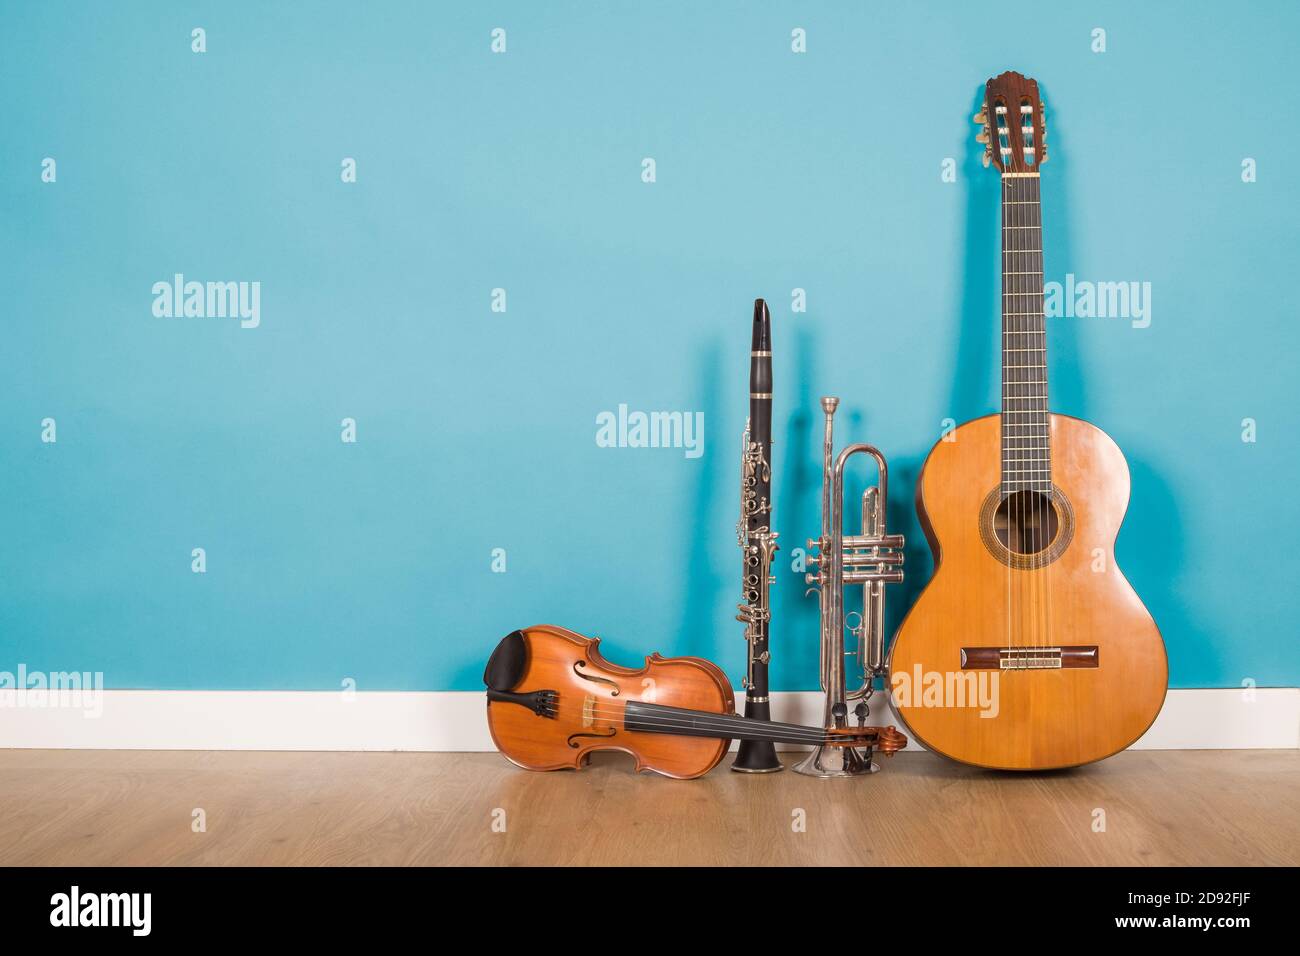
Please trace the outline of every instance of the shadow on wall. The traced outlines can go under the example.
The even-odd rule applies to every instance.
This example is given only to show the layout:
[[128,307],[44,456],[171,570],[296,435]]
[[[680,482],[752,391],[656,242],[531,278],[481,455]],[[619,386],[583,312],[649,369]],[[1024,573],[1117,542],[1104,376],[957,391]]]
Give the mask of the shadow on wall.
[[[695,635],[700,634],[703,642],[711,642],[706,656],[712,660],[721,660],[724,639],[735,632],[714,623],[714,598],[719,588],[729,584],[738,589],[738,572],[729,580],[720,579],[707,560],[688,560],[684,567],[685,591],[682,601],[682,613],[678,629],[679,646],[692,644]],[[677,553],[687,556],[707,555],[707,547],[701,547],[701,529],[709,529],[714,506],[715,490],[721,479],[720,470],[732,466],[739,468],[738,456],[725,451],[739,446],[739,434],[733,440],[715,427],[707,438],[708,444],[720,452],[706,455],[701,459],[695,497],[689,520],[682,525],[682,544]],[[696,407],[714,409],[724,407],[720,393],[722,348],[716,335],[700,347],[695,380],[700,384]],[[737,570],[740,555],[737,549]]]
[[815,362],[817,354],[816,323],[804,322],[795,329],[791,345],[795,379],[788,386],[778,385],[788,397],[791,410],[778,452],[783,464],[783,475],[773,477],[781,482],[776,492],[783,509],[779,524],[784,528],[772,596],[774,606],[772,688],[782,690],[816,687],[818,624],[816,597],[806,596],[803,573],[793,570],[794,551],[805,548],[807,539],[820,534],[821,518],[820,500],[822,478],[820,462],[807,451],[820,443],[822,416],[819,391],[822,387]]
[[[1140,458],[1129,459],[1132,486],[1129,513],[1116,545],[1116,560],[1121,571],[1126,573],[1126,564],[1136,567],[1159,569],[1159,574],[1146,574],[1140,583],[1128,578],[1153,616],[1165,642],[1169,661],[1170,687],[1178,687],[1175,648],[1170,643],[1171,634],[1177,636],[1177,655],[1187,659],[1219,662],[1223,650],[1196,621],[1193,601],[1176,593],[1174,584],[1180,579],[1186,552],[1182,518],[1167,483]],[[1134,540],[1160,541],[1160,554],[1148,556],[1148,561],[1124,560],[1123,543],[1130,534]]]
[[[777,450],[782,472],[773,478],[780,510],[781,549],[775,564],[772,685],[776,690],[813,689],[818,685],[818,607],[815,596],[807,596],[803,575],[792,571],[793,551],[820,533],[822,473],[820,453],[824,420],[817,366],[817,321],[811,320],[790,328],[794,381],[778,383],[778,390],[791,410]],[[951,333],[932,336],[937,363],[951,356],[950,388],[946,406],[957,425],[998,410],[1000,389],[999,173],[982,165],[980,150],[970,147],[965,168],[969,180],[957,286],[961,298],[955,333],[943,317],[917,317]],[[889,528],[907,535],[905,583],[888,588],[886,629],[889,642],[933,574],[931,554],[916,513],[915,495],[925,455],[894,457],[884,448],[890,463]],[[1192,624],[1169,592],[1169,582],[1179,576],[1183,558],[1180,517],[1166,486],[1145,465],[1130,463],[1146,526],[1160,527],[1167,547],[1161,561],[1165,591],[1156,603],[1164,609],[1165,633],[1194,634]],[[1069,189],[1070,165],[1058,131],[1053,131],[1054,158],[1042,188],[1045,282],[1072,270]],[[711,637],[711,656],[726,661],[739,627],[711,626],[716,594],[725,592],[730,609],[739,571],[738,553],[735,574],[721,577],[704,562],[691,565],[682,607],[681,634],[691,635],[703,628]],[[1055,319],[1048,325],[1049,391],[1052,408],[1085,418],[1088,410],[1086,370],[1080,366],[1077,319]],[[738,467],[739,436],[712,436],[728,452],[709,457],[709,467],[702,469],[682,554],[692,553],[714,510],[715,488],[735,485],[727,476]],[[871,440],[873,422],[892,414],[888,403],[913,401],[917,396],[901,394],[886,400],[845,393],[835,424],[835,454],[848,443]],[[697,378],[704,407],[720,407],[721,347],[716,338],[702,350]],[[849,534],[857,531],[861,492],[876,477],[857,459],[846,476],[844,512]],[[981,83],[962,122],[974,133],[968,118],[982,107],[984,88]],[[1196,653],[1213,654],[1213,644],[1198,634]],[[859,588],[845,595],[846,610],[859,606]]]

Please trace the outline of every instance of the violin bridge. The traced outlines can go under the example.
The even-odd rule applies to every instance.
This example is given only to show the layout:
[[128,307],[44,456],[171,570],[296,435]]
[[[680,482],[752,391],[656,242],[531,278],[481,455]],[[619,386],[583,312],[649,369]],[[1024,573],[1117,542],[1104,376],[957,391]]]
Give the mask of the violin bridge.
[[595,725],[595,707],[596,701],[594,696],[590,695],[585,695],[582,710],[582,726],[589,729]]

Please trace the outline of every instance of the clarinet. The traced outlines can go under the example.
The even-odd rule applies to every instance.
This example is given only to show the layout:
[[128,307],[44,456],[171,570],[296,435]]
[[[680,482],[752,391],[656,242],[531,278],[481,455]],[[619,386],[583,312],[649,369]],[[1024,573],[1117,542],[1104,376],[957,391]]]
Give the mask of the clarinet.
[[[740,509],[737,536],[742,552],[742,601],[738,606],[737,620],[744,624],[748,655],[746,676],[743,683],[746,693],[744,716],[759,720],[770,720],[769,685],[769,627],[771,618],[770,587],[774,579],[770,571],[778,535],[771,530],[771,428],[772,382],[770,313],[763,298],[754,302],[750,372],[750,413],[742,438]],[[783,770],[771,740],[742,740],[731,769],[738,772],[763,773]]]

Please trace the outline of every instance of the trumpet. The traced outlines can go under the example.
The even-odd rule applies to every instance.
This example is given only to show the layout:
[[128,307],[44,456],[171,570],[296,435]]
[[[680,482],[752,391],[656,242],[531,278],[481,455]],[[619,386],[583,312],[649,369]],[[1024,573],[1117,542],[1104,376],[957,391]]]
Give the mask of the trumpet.
[[[808,540],[809,561],[818,571],[806,573],[805,582],[820,595],[821,685],[826,697],[824,726],[829,730],[844,730],[848,720],[848,703],[858,701],[854,714],[859,728],[878,731],[864,748],[820,746],[793,767],[796,772],[817,777],[850,776],[874,772],[873,749],[889,754],[906,745],[906,738],[894,728],[866,728],[875,679],[884,675],[885,586],[903,581],[904,536],[887,532],[888,466],[883,454],[871,444],[850,444],[834,456],[833,420],[840,399],[826,396],[820,399],[825,416],[821,537]],[[843,533],[844,472],[848,460],[859,453],[874,458],[878,472],[877,484],[864,490],[861,505],[861,533],[847,536]],[[847,690],[845,656],[856,656],[862,679],[855,690]],[[862,610],[845,613],[844,588],[862,587]],[[856,639],[857,651],[845,652],[845,631]]]

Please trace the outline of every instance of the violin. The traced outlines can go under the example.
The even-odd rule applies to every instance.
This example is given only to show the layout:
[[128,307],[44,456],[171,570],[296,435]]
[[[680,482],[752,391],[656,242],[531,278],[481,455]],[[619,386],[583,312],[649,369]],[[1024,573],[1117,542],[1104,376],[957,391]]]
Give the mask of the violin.
[[874,749],[889,755],[906,746],[908,739],[893,727],[822,728],[741,717],[735,713],[734,695],[725,674],[713,663],[696,657],[665,658],[655,652],[639,670],[610,663],[599,653],[599,641],[559,627],[544,625],[515,631],[503,638],[491,655],[484,672],[489,730],[498,749],[508,760],[528,770],[582,769],[596,751],[623,751],[634,757],[636,771],[649,770],[674,778],[689,779],[704,775],[721,761],[733,739]]

